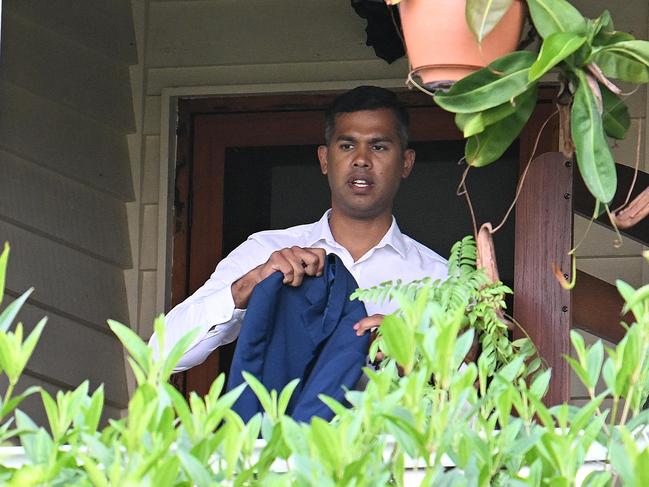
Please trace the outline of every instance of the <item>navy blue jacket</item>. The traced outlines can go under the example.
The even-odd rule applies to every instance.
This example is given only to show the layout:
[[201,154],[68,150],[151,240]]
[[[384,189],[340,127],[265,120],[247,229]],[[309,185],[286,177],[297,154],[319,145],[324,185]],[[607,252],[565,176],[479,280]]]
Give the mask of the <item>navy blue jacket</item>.
[[[242,370],[251,373],[269,390],[275,389],[279,392],[294,378],[301,378],[286,412],[296,420],[308,422],[314,415],[329,420],[334,414],[317,396],[322,393],[344,402],[344,386],[351,389],[360,378],[370,343],[368,335],[357,337],[352,327],[354,323],[367,316],[364,305],[358,301],[350,301],[349,296],[358,287],[356,281],[335,254],[328,254],[323,275],[319,277],[306,277],[300,287],[283,285],[283,275],[278,271],[256,285],[251,297],[234,354],[228,381],[228,391],[243,382]],[[249,386],[232,407],[246,422],[262,408]]]

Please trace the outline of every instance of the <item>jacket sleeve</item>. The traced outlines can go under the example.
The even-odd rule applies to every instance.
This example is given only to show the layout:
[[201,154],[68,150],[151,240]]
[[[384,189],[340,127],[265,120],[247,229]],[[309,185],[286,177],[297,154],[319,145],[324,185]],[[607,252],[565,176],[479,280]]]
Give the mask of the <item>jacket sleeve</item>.
[[266,249],[258,240],[248,239],[233,251],[219,263],[210,278],[195,293],[172,309],[165,318],[164,350],[159,351],[159,340],[155,333],[151,337],[149,343],[155,354],[166,356],[177,342],[186,334],[196,327],[201,331],[191,344],[173,371],[179,372],[204,362],[211,352],[217,348],[233,341],[238,336],[245,310],[235,309],[231,288],[232,283],[254,268],[267,260],[272,250]]

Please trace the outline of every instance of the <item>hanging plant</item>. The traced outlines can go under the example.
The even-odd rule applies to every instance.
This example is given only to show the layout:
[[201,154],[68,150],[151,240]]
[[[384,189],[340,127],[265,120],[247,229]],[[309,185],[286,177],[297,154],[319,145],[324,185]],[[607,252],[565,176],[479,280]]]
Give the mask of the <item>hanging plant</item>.
[[[532,21],[542,40],[539,53],[517,51],[498,59],[482,69],[457,82],[446,92],[438,91],[433,98],[441,107],[456,114],[455,122],[467,139],[465,150],[467,164],[479,167],[495,162],[519,135],[536,105],[538,82],[551,70],[558,71],[564,101],[564,138],[572,142],[563,148],[566,156],[571,157],[570,148],[574,146],[577,165],[587,187],[596,200],[606,205],[613,199],[617,188],[615,164],[606,136],[620,140],[625,137],[630,124],[628,108],[622,98],[622,91],[612,80],[641,84],[649,82],[649,42],[635,39],[631,34],[615,30],[610,13],[606,11],[596,19],[585,18],[577,9],[565,0],[527,0]],[[483,9],[482,19],[495,17],[486,11],[487,2],[475,0]],[[477,24],[472,20],[473,30]]]

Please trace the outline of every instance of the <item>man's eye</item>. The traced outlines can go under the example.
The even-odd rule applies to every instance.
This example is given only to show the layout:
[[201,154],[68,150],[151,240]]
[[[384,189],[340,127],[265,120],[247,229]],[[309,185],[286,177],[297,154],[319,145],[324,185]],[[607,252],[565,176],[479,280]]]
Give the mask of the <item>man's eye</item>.
[[372,148],[375,151],[382,151],[387,150],[387,147],[383,145],[373,145]]
[[342,150],[349,150],[353,148],[353,145],[348,143],[344,143],[339,145]]

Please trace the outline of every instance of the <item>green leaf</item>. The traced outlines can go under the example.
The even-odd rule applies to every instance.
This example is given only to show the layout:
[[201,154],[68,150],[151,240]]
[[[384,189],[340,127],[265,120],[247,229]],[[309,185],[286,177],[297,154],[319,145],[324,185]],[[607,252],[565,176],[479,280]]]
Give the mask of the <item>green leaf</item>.
[[604,10],[600,16],[591,23],[590,27],[592,27],[591,32],[589,35],[589,39],[592,41],[598,36],[604,34],[610,34],[614,32],[614,26],[612,18],[608,10]]
[[587,370],[576,360],[569,356],[564,356],[564,358],[578,377],[585,387],[589,388],[594,387],[594,384],[591,384]]
[[526,51],[517,51],[498,59],[486,67],[456,82],[447,93],[437,93],[434,98],[435,102],[445,110],[456,113],[469,113],[482,111],[505,103],[528,89],[529,83],[528,79],[530,67],[535,59],[534,53]]
[[609,446],[609,455],[610,461],[616,471],[619,475],[622,481],[622,485],[634,485],[633,479],[634,479],[632,462],[624,448],[622,442],[612,441]]
[[317,397],[326,405],[330,408],[335,415],[340,415],[346,413],[347,409],[344,405],[333,398],[320,393]]
[[519,108],[520,104],[525,97],[529,95],[530,89],[515,98],[500,105],[481,112],[471,113],[458,113],[455,117],[455,123],[463,132],[464,137],[466,138],[479,133],[485,130],[485,128],[511,115]]
[[291,451],[296,454],[305,454],[309,451],[305,430],[294,420],[287,416],[281,417],[281,421],[282,432],[284,440]]
[[173,347],[167,356],[164,360],[161,370],[161,380],[164,381],[168,380],[172,373],[174,368],[189,346],[197,336],[200,330],[199,328],[194,328],[180,339]]
[[544,396],[547,391],[551,376],[551,370],[547,369],[537,376],[531,384],[529,389],[529,393],[540,399]]
[[580,363],[585,360],[586,352],[584,340],[582,334],[576,330],[571,330],[569,334],[570,336],[570,340],[575,351],[580,361]]
[[405,367],[411,364],[414,356],[415,348],[415,340],[414,331],[409,328],[404,320],[394,315],[386,315],[379,330],[385,345],[385,350],[387,354],[395,359],[397,363]]
[[468,330],[457,338],[453,352],[453,360],[454,364],[460,364],[466,356],[470,349],[473,343],[473,339],[475,334],[475,330],[473,328],[469,328]]
[[88,405],[85,409],[83,416],[84,423],[87,429],[91,432],[96,431],[99,425],[104,404],[104,387],[102,383],[95,391],[91,397],[90,403]]
[[2,408],[0,410],[0,419],[4,418],[16,408],[24,399],[33,394],[41,390],[39,386],[31,386],[21,393],[14,396],[9,399],[6,403],[2,403],[2,399],[0,396],[0,404],[2,404]]
[[269,392],[263,384],[255,377],[251,374],[243,370],[242,374],[246,382],[250,387],[253,391],[259,400],[262,407],[267,414],[271,414],[273,407],[273,403]]
[[629,33],[612,30],[611,31],[603,30],[597,34],[593,40],[593,46],[598,47],[602,47],[607,46],[621,42],[630,41],[635,40],[635,37]]
[[88,474],[88,481],[89,479],[94,487],[107,487],[110,485],[106,477],[104,469],[99,467],[97,463],[87,455],[81,452],[75,452],[81,464],[83,469]]
[[39,340],[43,330],[47,321],[47,317],[43,317],[37,324],[36,326],[27,338],[22,345],[21,350],[21,366],[19,373],[21,374],[28,361],[32,354]]
[[509,9],[513,0],[467,0],[465,14],[468,27],[474,35],[480,44],[486,36],[498,23]]
[[4,295],[6,276],[6,272],[10,250],[9,242],[5,242],[3,251],[0,255],[0,303],[1,305]]
[[540,36],[545,39],[555,32],[571,32],[584,33],[587,25],[586,20],[577,9],[568,2],[564,0],[527,0],[527,4],[529,8],[533,23]]
[[301,379],[297,378],[289,382],[283,389],[279,397],[278,406],[278,415],[280,416],[284,415],[288,406],[290,399],[292,395],[299,383]]
[[16,384],[19,378],[20,360],[20,344],[22,340],[22,324],[18,323],[15,330],[15,333],[0,333],[0,363],[11,384]]
[[621,98],[602,85],[600,85],[600,90],[602,95],[603,105],[603,113],[602,118],[604,131],[610,137],[620,140],[625,138],[630,125],[630,114],[627,106]]
[[516,377],[518,377],[523,368],[524,364],[524,357],[517,356],[509,363],[504,366],[496,373],[496,377],[500,378],[506,383],[512,383]]
[[635,291],[631,297],[627,301],[623,309],[624,313],[630,309],[633,309],[640,304],[648,300],[649,300],[649,284],[646,284]]
[[602,370],[602,376],[606,385],[613,395],[618,396],[620,393],[619,387],[617,385],[616,374],[616,370],[614,361],[609,357],[604,363]]
[[537,59],[531,67],[529,73],[529,80],[533,81],[540,78],[558,64],[579,49],[586,41],[587,37],[570,32],[554,32],[543,41],[539,55]]
[[591,61],[599,67],[605,76],[618,80],[639,84],[645,83],[649,82],[649,68],[642,63],[620,52],[600,50],[592,55]]
[[636,459],[634,469],[635,485],[642,486],[649,485],[649,449],[645,448],[638,456]]
[[199,487],[208,487],[212,485],[212,475],[202,463],[197,460],[194,456],[182,449],[178,449],[177,454],[183,469],[193,482],[193,484]]
[[649,41],[639,40],[632,40],[619,42],[602,48],[602,52],[616,52],[632,58],[648,67],[649,65]]
[[604,487],[610,485],[610,481],[612,477],[610,472],[601,472],[595,471],[588,474],[584,479],[582,483],[582,487]]
[[32,287],[22,294],[19,298],[15,299],[12,303],[8,305],[5,309],[0,315],[0,332],[6,332],[11,326],[15,318],[25,302],[34,290]]
[[603,426],[605,419],[604,415],[595,417],[595,412],[607,395],[607,391],[600,394],[591,400],[582,407],[576,409],[576,414],[572,417],[571,422],[570,430],[577,435],[583,434],[582,435],[586,436],[586,427],[591,428],[594,430],[599,430]]
[[571,134],[575,145],[578,167],[588,189],[596,199],[607,204],[613,199],[617,186],[617,177],[613,157],[605,139],[602,122],[594,95],[583,72],[577,71],[579,81],[573,103],[571,114]]
[[592,345],[588,351],[586,360],[587,366],[587,372],[590,384],[594,387],[596,386],[599,378],[604,357],[604,349],[601,340],[597,340],[593,346]]
[[148,369],[152,352],[150,348],[146,344],[135,332],[128,327],[114,320],[107,320],[109,326],[113,332],[118,338],[131,356],[142,369],[144,373],[148,373]]
[[178,485],[176,481],[178,477],[179,461],[176,457],[169,457],[156,466],[156,467],[152,472],[153,475],[151,485],[158,486]]
[[168,383],[164,383],[162,386],[168,396],[169,397],[178,417],[179,417],[182,424],[191,437],[197,433],[194,429],[193,418],[192,414],[185,398],[175,387]]
[[59,413],[57,405],[54,400],[46,390],[40,390],[41,394],[43,405],[45,409],[48,420],[53,437],[56,441],[60,436],[60,432]]
[[466,143],[465,152],[466,159],[468,164],[475,167],[483,167],[495,161],[502,156],[507,149],[518,136],[530,117],[536,105],[536,87],[517,98],[519,104],[511,115],[487,127],[484,131],[469,138]]
[[310,435],[311,440],[319,455],[331,468],[335,470],[342,466],[343,462],[341,447],[336,432],[331,424],[319,417],[314,417],[311,422]]
[[17,427],[24,432],[20,434],[21,445],[24,449],[31,463],[36,464],[48,464],[55,454],[56,447],[49,436],[44,429],[38,427],[26,414],[19,410],[16,410],[15,415]]
[[644,312],[643,307],[640,302],[634,303],[632,306],[629,304],[634,298],[636,291],[632,286],[623,281],[618,279],[616,282],[616,286],[618,291],[625,301],[625,304],[622,310],[622,313],[625,313],[631,310],[635,316],[638,321]]

